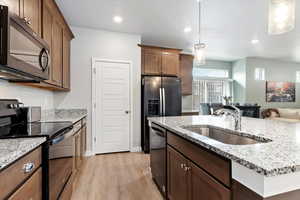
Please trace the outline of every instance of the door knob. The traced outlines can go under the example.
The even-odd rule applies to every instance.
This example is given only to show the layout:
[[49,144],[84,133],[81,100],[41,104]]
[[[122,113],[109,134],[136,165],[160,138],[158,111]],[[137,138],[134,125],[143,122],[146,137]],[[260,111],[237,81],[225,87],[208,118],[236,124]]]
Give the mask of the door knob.
[[125,113],[128,114],[131,112],[128,110],[126,110]]

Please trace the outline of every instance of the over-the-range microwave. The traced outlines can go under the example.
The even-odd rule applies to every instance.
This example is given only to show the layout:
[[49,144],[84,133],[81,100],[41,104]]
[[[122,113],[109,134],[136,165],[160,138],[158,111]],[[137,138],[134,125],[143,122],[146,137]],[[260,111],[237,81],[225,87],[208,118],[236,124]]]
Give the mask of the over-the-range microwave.
[[10,12],[8,7],[0,4],[0,78],[5,79],[10,81],[21,82],[37,82],[48,79],[49,75],[49,61],[50,63],[49,47],[45,41],[38,35],[28,26],[29,22]]

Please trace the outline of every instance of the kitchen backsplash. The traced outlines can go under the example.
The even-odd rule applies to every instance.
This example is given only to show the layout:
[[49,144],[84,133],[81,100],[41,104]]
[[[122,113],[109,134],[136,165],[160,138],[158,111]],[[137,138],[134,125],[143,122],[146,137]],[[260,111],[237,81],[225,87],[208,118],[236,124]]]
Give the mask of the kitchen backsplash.
[[19,100],[27,106],[41,106],[43,110],[44,109],[50,109],[54,108],[54,94],[52,91],[42,90],[37,88],[33,88],[7,82],[7,81],[0,80],[0,98],[3,99],[17,99]]

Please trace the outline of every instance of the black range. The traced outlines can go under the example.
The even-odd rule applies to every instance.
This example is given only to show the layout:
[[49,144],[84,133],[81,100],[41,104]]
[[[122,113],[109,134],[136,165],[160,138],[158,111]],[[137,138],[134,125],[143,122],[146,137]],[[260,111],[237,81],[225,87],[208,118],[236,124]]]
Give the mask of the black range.
[[73,162],[75,157],[74,146],[75,145],[73,135],[74,135],[72,122],[39,122],[27,123],[27,115],[23,112],[23,108],[19,106],[20,102],[14,99],[0,99],[0,139],[15,138],[38,137],[46,137],[47,141],[43,145],[42,163],[43,177],[43,199],[48,200],[55,200],[60,198],[60,195],[71,176],[73,171]]

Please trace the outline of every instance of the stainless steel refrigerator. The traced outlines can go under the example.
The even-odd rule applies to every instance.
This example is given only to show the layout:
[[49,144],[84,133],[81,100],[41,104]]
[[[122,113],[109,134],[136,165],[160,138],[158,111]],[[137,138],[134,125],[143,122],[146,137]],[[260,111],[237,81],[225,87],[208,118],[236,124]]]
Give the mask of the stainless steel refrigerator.
[[182,109],[181,81],[178,77],[147,76],[144,76],[142,80],[142,148],[145,153],[149,153],[150,149],[149,129],[147,117],[171,116],[180,116]]

